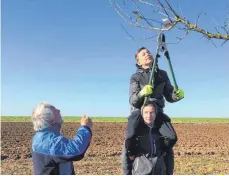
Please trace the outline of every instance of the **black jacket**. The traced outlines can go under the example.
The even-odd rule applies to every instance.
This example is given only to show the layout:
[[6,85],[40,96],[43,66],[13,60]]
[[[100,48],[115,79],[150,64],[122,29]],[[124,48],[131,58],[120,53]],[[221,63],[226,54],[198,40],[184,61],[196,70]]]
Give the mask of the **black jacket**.
[[[168,142],[166,140],[160,133],[158,129],[154,127],[152,128],[148,127],[146,124],[142,123],[141,124],[137,129],[136,134],[134,138],[133,147],[135,158],[135,159],[132,165],[132,174],[137,174],[141,175],[148,174],[158,174],[162,175],[166,174],[166,170],[163,156],[164,157],[166,150],[170,147]],[[145,167],[147,166],[148,168]]]
[[[165,107],[165,102],[164,97],[169,102],[174,102],[178,101],[177,97],[173,94],[174,88],[171,84],[167,74],[166,71],[157,68],[155,73],[154,76],[154,86],[153,93],[150,97],[151,101],[155,101],[160,111],[163,111],[164,105]],[[143,87],[148,84],[150,76],[151,70],[151,68],[147,69],[144,69],[138,65],[136,65],[137,69],[136,73],[132,75],[130,79],[129,94],[129,101],[131,105],[131,112],[135,110],[136,109],[141,109],[141,107],[144,101],[144,97],[140,98],[138,94]]]

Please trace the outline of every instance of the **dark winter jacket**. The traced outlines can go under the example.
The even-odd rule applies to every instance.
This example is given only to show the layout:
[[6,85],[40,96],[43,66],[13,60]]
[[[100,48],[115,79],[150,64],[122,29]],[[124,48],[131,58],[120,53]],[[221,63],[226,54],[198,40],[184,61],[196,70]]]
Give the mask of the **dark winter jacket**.
[[[178,101],[177,97],[173,94],[174,88],[171,84],[167,74],[166,71],[157,68],[155,73],[154,76],[154,86],[153,93],[150,97],[150,101],[155,101],[157,105],[159,110],[163,111],[165,104],[164,96],[168,102],[174,102]],[[137,69],[136,73],[131,76],[129,90],[129,101],[131,105],[131,112],[135,110],[136,109],[141,109],[141,107],[144,101],[144,97],[140,98],[138,94],[143,87],[148,84],[150,76],[151,70],[151,68],[145,69],[144,69],[138,65],[136,65]]]
[[34,175],[44,175],[42,174],[49,175],[71,175],[75,174],[72,160],[73,161],[77,161],[82,159],[90,143],[92,135],[91,129],[86,126],[81,126],[78,130],[73,139],[66,138],[60,134],[60,125],[55,125],[47,128],[41,131],[35,132],[37,133],[33,136],[32,143],[32,154],[34,170]]
[[164,156],[166,151],[170,146],[167,145],[170,143],[167,143],[165,138],[160,134],[159,130],[155,127],[151,128],[144,124],[140,124],[143,125],[137,129],[133,144],[134,144],[134,151],[135,159],[132,165],[132,175],[136,175],[157,174],[164,175],[166,174],[166,170],[164,160]]

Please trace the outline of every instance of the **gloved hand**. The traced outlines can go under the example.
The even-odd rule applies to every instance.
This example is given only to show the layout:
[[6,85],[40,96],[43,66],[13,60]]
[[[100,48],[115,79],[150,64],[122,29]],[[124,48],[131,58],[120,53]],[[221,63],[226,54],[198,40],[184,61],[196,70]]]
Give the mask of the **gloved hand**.
[[178,91],[174,91],[174,92],[176,99],[180,100],[184,98],[184,91],[181,89],[176,90]]
[[153,85],[145,85],[143,88],[138,94],[139,97],[144,97],[149,95],[153,93],[152,86]]

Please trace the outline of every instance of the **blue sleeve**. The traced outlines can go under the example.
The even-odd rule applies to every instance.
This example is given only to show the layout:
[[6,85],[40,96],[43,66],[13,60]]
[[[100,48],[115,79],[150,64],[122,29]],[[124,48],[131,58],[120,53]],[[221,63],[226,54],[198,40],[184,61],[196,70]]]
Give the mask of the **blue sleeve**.
[[66,138],[63,136],[58,136],[54,142],[51,149],[51,155],[59,156],[58,157],[58,159],[62,160],[71,161],[69,160],[74,161],[79,160],[83,158],[86,151],[89,146],[92,135],[91,129],[86,126],[81,126],[78,130],[75,136],[71,139]]

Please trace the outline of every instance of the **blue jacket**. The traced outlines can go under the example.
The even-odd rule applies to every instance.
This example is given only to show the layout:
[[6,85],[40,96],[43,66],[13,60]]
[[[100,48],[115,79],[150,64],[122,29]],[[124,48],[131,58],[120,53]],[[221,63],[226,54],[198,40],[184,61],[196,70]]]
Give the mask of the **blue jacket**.
[[43,174],[48,175],[52,174],[59,175],[63,175],[65,174],[70,175],[75,174],[72,160],[73,161],[77,161],[83,158],[86,151],[89,146],[92,135],[91,129],[86,126],[81,126],[78,130],[73,139],[69,139],[65,137],[60,134],[60,125],[55,125],[47,128],[41,131],[35,132],[37,133],[33,136],[32,143],[32,154],[34,170],[34,175],[41,175]]

